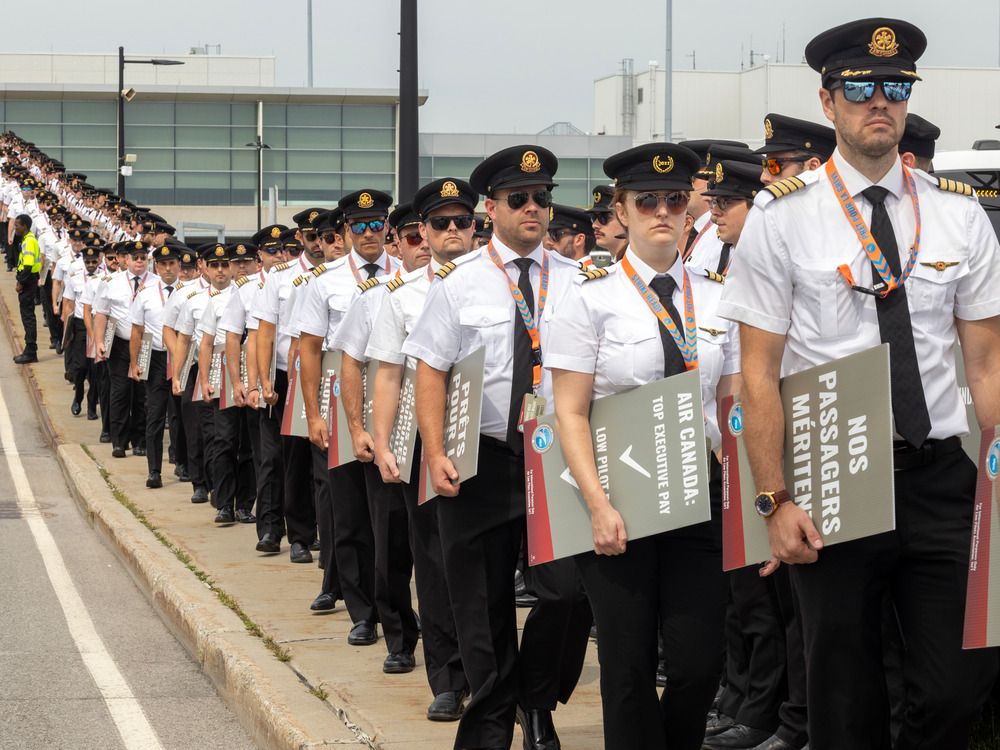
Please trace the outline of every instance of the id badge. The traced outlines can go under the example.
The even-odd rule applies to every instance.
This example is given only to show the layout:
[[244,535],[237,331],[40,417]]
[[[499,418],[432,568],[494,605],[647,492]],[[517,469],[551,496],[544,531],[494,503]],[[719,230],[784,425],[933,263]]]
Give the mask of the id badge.
[[546,404],[546,399],[531,393],[524,395],[518,423],[518,431],[523,433],[523,426],[524,422],[539,418],[544,415]]

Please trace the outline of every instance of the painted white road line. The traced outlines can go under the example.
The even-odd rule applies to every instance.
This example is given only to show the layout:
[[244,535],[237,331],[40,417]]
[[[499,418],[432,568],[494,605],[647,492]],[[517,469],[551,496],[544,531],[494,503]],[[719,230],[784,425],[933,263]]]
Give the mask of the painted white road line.
[[17,449],[13,428],[2,391],[0,389],[0,440],[16,494],[16,498],[31,532],[64,615],[73,641],[102,696],[127,750],[164,750],[143,710],[101,639],[70,575],[55,540],[40,513]]

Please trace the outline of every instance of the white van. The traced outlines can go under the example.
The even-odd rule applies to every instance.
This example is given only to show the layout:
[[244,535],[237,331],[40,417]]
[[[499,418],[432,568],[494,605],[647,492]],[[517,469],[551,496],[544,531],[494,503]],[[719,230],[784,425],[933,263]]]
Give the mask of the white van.
[[1000,150],[985,149],[944,152],[936,153],[932,163],[934,176],[953,179],[970,184],[975,191],[993,226],[995,232],[1000,236]]

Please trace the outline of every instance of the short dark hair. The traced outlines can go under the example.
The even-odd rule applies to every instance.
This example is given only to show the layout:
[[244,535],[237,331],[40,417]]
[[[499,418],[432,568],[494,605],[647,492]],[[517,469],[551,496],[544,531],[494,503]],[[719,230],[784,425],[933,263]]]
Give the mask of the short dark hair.
[[27,214],[22,213],[15,218],[15,222],[21,224],[30,230],[33,224],[31,217]]

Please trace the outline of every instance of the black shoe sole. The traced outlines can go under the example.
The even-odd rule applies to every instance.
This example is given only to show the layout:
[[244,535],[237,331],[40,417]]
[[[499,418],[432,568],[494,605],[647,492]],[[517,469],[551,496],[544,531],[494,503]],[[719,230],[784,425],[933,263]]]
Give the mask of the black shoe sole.
[[259,543],[255,548],[257,552],[271,555],[281,553],[280,545],[274,548],[268,547],[262,548]]
[[460,720],[465,710],[460,710],[455,713],[445,713],[441,712],[433,713],[429,711],[427,713],[427,720],[434,722],[455,722]]

